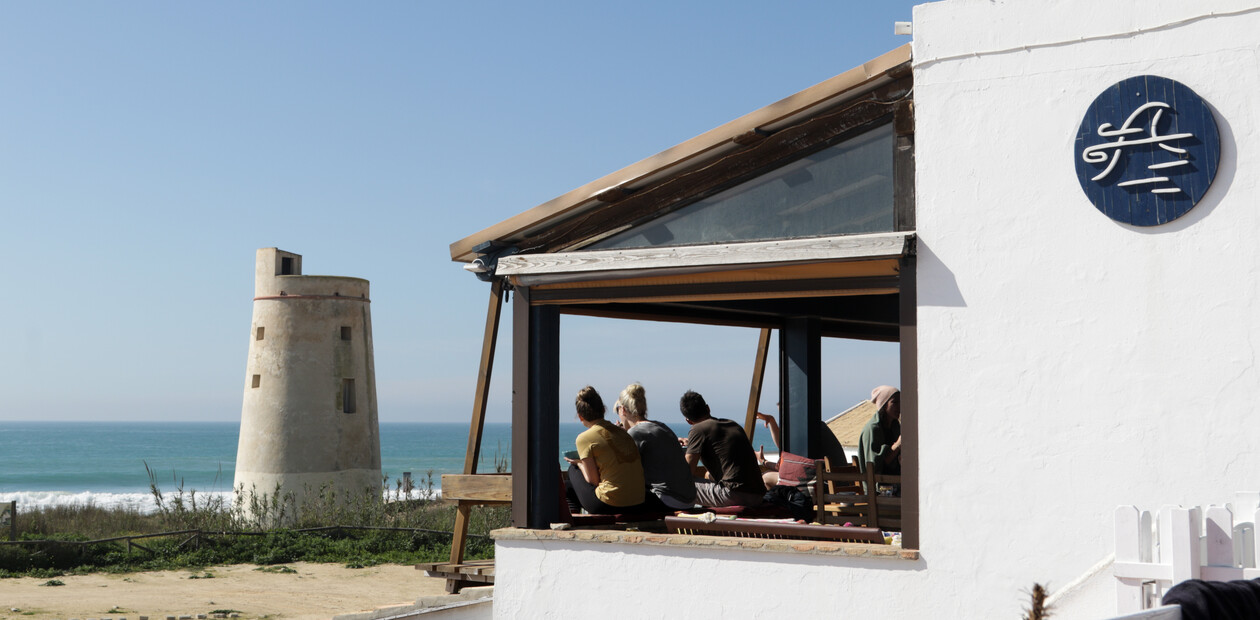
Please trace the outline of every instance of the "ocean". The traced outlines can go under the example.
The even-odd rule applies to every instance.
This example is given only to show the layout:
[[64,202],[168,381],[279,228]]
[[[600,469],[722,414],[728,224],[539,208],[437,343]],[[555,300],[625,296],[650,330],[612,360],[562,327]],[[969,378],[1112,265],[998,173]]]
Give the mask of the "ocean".
[[[240,423],[122,422],[0,422],[0,502],[16,501],[29,508],[56,505],[92,503],[99,506],[132,506],[145,511],[154,508],[146,466],[155,473],[155,482],[168,495],[179,487],[205,494],[231,494]],[[462,472],[469,429],[466,423],[380,423],[382,468],[392,490],[405,471],[418,483],[432,470],[435,488],[440,489],[440,474]],[[493,472],[496,460],[510,460],[511,426],[505,423],[485,424],[478,472]],[[564,451],[573,450],[573,438],[584,429],[575,422],[560,424],[558,464]],[[676,432],[686,433],[685,429],[672,425]]]

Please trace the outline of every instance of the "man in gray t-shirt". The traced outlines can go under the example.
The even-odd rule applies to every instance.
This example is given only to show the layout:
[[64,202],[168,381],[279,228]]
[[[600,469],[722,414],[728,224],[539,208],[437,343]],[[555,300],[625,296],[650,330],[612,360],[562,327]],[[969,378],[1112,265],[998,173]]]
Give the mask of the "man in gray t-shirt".
[[708,470],[708,479],[696,481],[697,504],[708,507],[734,506],[757,506],[762,503],[765,491],[756,455],[742,427],[730,420],[713,418],[702,396],[694,391],[687,391],[680,400],[680,410],[691,428],[688,437],[685,459],[697,479],[705,477],[701,465]]
[[627,430],[639,448],[645,479],[651,492],[667,507],[675,510],[691,508],[695,503],[696,492],[694,483],[677,436],[668,426],[654,420],[642,420]]

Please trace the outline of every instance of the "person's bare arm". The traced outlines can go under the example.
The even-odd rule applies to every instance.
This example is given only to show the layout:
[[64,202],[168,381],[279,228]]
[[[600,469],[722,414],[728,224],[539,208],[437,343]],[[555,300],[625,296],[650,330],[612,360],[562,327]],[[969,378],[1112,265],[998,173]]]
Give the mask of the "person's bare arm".
[[571,464],[576,464],[582,473],[584,478],[590,485],[598,485],[601,480],[597,464],[593,456],[578,460],[565,457],[565,460]]
[[899,436],[890,447],[890,449],[885,453],[884,458],[885,464],[892,464],[895,462],[900,463],[901,445],[901,437]]
[[774,416],[767,414],[756,412],[756,418],[762,422],[770,433],[773,442],[777,450],[782,451],[781,442],[780,429]]
[[685,459],[691,470],[693,477],[702,479],[707,477],[707,472],[704,467],[700,465],[700,455],[688,453],[684,455]]

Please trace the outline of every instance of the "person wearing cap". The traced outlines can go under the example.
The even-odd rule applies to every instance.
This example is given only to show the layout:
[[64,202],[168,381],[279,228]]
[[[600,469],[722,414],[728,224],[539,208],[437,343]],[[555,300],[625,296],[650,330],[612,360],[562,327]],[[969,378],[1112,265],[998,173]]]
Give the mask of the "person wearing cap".
[[873,464],[875,473],[885,475],[900,475],[901,462],[900,391],[895,387],[884,385],[876,388],[872,391],[871,402],[876,406],[877,410],[860,435],[858,464],[862,472],[866,471],[868,462]]

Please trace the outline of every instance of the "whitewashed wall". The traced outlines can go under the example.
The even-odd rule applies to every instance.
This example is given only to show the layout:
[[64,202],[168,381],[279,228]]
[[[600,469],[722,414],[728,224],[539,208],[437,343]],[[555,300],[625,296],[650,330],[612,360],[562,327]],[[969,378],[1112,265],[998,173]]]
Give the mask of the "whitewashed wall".
[[[1260,4],[1253,1],[1077,0],[1046,2],[972,0],[937,3],[916,8],[914,41],[919,253],[919,312],[922,550],[930,568],[967,580],[956,596],[975,597],[982,609],[1009,616],[1016,608],[1002,595],[1039,582],[1065,586],[1112,552],[1110,514],[1119,503],[1155,508],[1162,504],[1204,505],[1229,501],[1235,490],[1260,488],[1260,428],[1253,424],[1260,395],[1256,353],[1260,322],[1257,180],[1260,158],[1255,102],[1260,93]],[[1114,223],[1088,202],[1074,174],[1073,141],[1087,107],[1104,89],[1124,78],[1150,73],[1183,82],[1215,108],[1222,138],[1222,163],[1213,188],[1190,214],[1165,226],[1140,228]],[[1099,617],[1081,605],[1065,617]],[[978,545],[965,537],[979,525],[984,533]]]
[[[510,541],[497,547],[496,617],[574,617],[591,612],[589,596],[623,617],[781,617],[826,611],[846,617],[909,618],[1016,617],[1034,581],[1057,589],[1094,575],[1061,602],[1058,618],[1100,618],[1115,613],[1104,562],[1112,551],[1111,514],[1117,504],[1223,504],[1236,490],[1260,488],[1260,432],[1252,422],[1260,395],[1255,343],[1260,340],[1260,191],[1260,146],[1254,100],[1260,97],[1260,5],[1254,2],[1157,0],[953,1],[917,6],[914,16],[919,272],[921,562],[850,560],[691,549]],[[1075,178],[1072,142],[1087,107],[1102,90],[1123,78],[1151,73],[1183,82],[1215,107],[1222,136],[1222,164],[1214,185],[1197,209],[1169,225],[1145,229],[1116,224],[1090,205]]]

